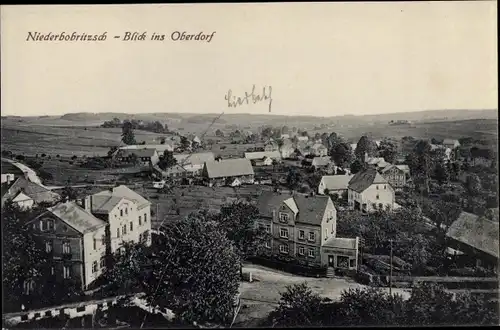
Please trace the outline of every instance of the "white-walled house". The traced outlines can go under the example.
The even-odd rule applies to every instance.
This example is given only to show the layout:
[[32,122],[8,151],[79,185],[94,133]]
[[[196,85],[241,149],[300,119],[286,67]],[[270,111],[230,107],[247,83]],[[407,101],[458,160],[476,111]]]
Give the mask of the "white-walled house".
[[47,203],[54,203],[60,200],[60,195],[52,191],[41,185],[30,181],[24,177],[19,177],[14,182],[10,181],[10,185],[6,183],[2,185],[2,193],[1,202],[2,206],[9,200],[14,202],[21,208],[27,209],[44,202]]
[[350,209],[360,210],[364,212],[372,212],[378,210],[394,210],[395,194],[394,189],[384,177],[374,168],[369,168],[354,175],[354,177],[349,181],[348,190],[348,201]]
[[123,185],[91,195],[92,213],[100,218],[108,221],[111,241],[111,252],[113,253],[122,246],[123,242],[133,242],[137,243],[141,242],[147,245],[151,245],[151,203],[140,195]]
[[348,190],[349,181],[353,178],[353,175],[327,175],[323,176],[318,186],[318,194],[322,195],[325,194],[326,189],[329,195],[337,194],[341,198],[344,193]]

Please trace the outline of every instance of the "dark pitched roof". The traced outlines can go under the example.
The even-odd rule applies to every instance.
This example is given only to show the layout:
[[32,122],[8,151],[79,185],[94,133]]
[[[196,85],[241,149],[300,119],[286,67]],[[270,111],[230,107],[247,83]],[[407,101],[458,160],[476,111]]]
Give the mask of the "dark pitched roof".
[[138,157],[153,157],[156,152],[157,152],[156,149],[148,148],[144,149],[120,149],[119,154],[119,156],[123,157],[127,157],[132,155],[133,154],[134,154]]
[[59,199],[60,195],[51,191],[48,189],[38,184],[32,182],[28,180],[23,177],[19,177],[10,187],[7,186],[3,187],[4,191],[2,191],[2,205],[6,200],[11,199],[17,196],[21,191],[26,195],[33,199],[34,203],[47,202],[53,202]]
[[321,225],[325,210],[330,199],[330,196],[318,196],[320,195],[311,196],[295,195],[294,199],[299,210],[299,213],[296,222],[309,224],[314,225]]
[[63,203],[60,203],[55,206],[48,209],[47,211],[53,214],[73,228],[79,232],[83,234],[97,229],[106,225],[106,222],[102,220],[97,218],[88,211],[84,209],[79,206],[74,202],[67,202]]
[[100,192],[93,195],[94,196],[103,196],[124,198],[136,203],[138,208],[142,208],[146,206],[151,205],[151,202],[133,190],[124,185],[119,185],[121,186],[114,187],[110,190],[104,190]]
[[329,196],[314,196],[294,195],[283,193],[284,194],[279,194],[267,191],[262,193],[257,200],[257,205],[259,212],[262,216],[272,217],[274,209],[276,212],[285,200],[293,199],[298,209],[298,214],[296,220],[297,223],[301,223],[313,225],[320,225],[329,200]]
[[278,209],[284,201],[293,195],[284,193],[282,194],[275,193],[268,191],[264,191],[257,200],[257,208],[259,209],[259,213],[263,216],[272,217],[272,211]]
[[227,159],[219,161],[207,162],[206,161],[205,165],[207,172],[209,178],[216,178],[237,176],[250,175],[254,175],[254,171],[249,159],[241,158],[235,159]]
[[499,223],[491,221],[473,214],[465,212],[462,212],[458,218],[450,227],[446,235],[451,238],[497,258],[499,257]]
[[378,183],[383,184],[388,183],[387,180],[380,175],[375,168],[369,168],[365,170],[357,173],[349,182],[348,188],[360,193],[367,189],[367,188],[373,184],[377,184]]

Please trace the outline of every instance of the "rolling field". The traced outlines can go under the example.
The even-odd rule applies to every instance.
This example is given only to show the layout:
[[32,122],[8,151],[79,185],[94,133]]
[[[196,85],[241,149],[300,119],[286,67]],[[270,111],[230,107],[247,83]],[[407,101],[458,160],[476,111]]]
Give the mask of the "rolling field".
[[[33,126],[20,126],[4,125],[2,122],[2,148],[20,154],[32,155],[44,153],[48,155],[53,155],[70,156],[74,155],[81,156],[102,156],[106,155],[110,147],[120,145],[121,137],[121,129],[117,128],[75,127]],[[151,144],[159,144],[160,139],[163,135],[145,131],[135,130],[136,141],[140,142],[144,141]]]
[[261,185],[247,185],[235,189],[230,187],[219,187],[215,189],[203,186],[185,186],[175,187],[171,193],[163,194],[158,192],[154,189],[150,188],[136,189],[138,193],[143,195],[151,201],[153,205],[151,207],[155,214],[152,225],[155,229],[161,221],[175,221],[180,219],[195,211],[202,210],[219,211],[222,205],[239,199],[254,198],[262,193],[262,191],[271,190],[273,187]]
[[[440,139],[448,138],[453,139],[458,139],[464,137],[472,137],[475,139],[483,139],[492,143],[496,144],[498,139],[498,134],[497,121],[490,119],[473,119],[471,120],[415,123],[410,126],[392,126],[383,124],[359,126],[338,126],[328,132],[334,131],[353,141],[353,143],[358,141],[361,136],[365,134],[369,135],[376,139],[381,139],[385,137],[392,137],[398,140],[405,136],[411,136],[417,139],[429,139],[433,138]],[[308,133],[313,135],[317,132],[322,133],[326,130],[319,130]]]
[[[62,120],[47,119],[45,123],[43,119],[34,119],[26,118],[20,123],[11,119],[2,121],[2,148],[17,153],[32,155],[44,153],[50,155],[73,156],[93,156],[106,155],[110,147],[119,145],[121,138],[121,130],[117,128],[101,128],[94,126],[83,127],[82,122],[74,122],[74,126],[70,125],[71,121],[65,120],[67,126],[56,126]],[[392,126],[385,124],[360,123],[356,125],[339,125],[327,130],[309,130],[309,135],[326,132],[337,132],[353,142],[357,142],[362,135],[367,134],[376,139],[381,139],[386,136],[400,139],[405,136],[428,139],[433,138],[442,139],[447,138],[458,139],[462,137],[470,137],[489,141],[492,145],[496,145],[498,139],[497,120],[491,119],[469,119],[471,120],[423,122],[414,123],[411,127],[403,126]],[[219,128],[227,133],[226,125],[214,124],[207,134],[206,139],[219,140],[219,144],[214,144],[211,151],[223,157],[241,157],[248,148],[262,145],[248,145],[230,144],[229,138],[222,139],[214,137],[214,131]],[[181,134],[191,133],[201,136],[211,123],[206,123],[189,123],[184,127],[174,128]],[[145,131],[135,130],[136,141],[154,144],[158,143],[163,135]],[[251,127],[252,131],[256,132],[257,126],[250,122],[238,125]]]

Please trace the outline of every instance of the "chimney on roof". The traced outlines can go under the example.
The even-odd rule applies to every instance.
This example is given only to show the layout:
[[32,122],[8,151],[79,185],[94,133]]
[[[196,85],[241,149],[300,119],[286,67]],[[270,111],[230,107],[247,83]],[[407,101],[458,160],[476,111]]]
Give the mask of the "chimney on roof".
[[85,197],[79,200],[79,203],[82,208],[87,211],[90,212],[92,211],[92,197],[90,194],[89,196],[85,196]]

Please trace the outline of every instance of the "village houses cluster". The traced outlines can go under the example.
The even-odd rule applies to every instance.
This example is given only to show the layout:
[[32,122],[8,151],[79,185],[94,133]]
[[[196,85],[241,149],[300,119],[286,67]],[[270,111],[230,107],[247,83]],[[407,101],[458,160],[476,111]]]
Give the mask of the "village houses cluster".
[[[177,153],[174,141],[158,145],[129,145],[118,148],[112,156],[115,161],[123,164],[132,163],[149,169],[156,184],[165,180],[186,180],[212,187],[272,183],[271,178],[257,175],[254,168],[274,166],[288,159],[307,159],[308,166],[316,170],[324,170],[332,175],[323,175],[315,192],[304,194],[295,192],[265,191],[258,198],[256,203],[260,216],[257,225],[270,234],[271,239],[265,243],[266,254],[287,256],[305,265],[327,267],[327,276],[333,276],[337,270],[355,272],[358,268],[360,244],[360,237],[343,238],[337,236],[337,207],[331,196],[345,200],[348,209],[361,211],[366,214],[380,210],[392,212],[402,208],[396,203],[395,193],[412,183],[408,164],[392,164],[379,157],[365,157],[366,168],[352,175],[348,168],[342,169],[344,174],[336,174],[338,168],[328,155],[327,147],[320,141],[313,141],[306,136],[297,136],[294,143],[286,134],[279,139],[269,138],[261,151],[248,151],[240,158],[220,158],[209,152],[203,152]],[[52,271],[56,277],[77,279],[85,289],[98,278],[106,267],[106,254],[118,252],[124,242],[140,242],[151,245],[151,203],[133,190],[121,185],[73,201],[61,201],[32,220],[30,226],[38,238],[44,242],[47,251],[52,253],[54,264]],[[59,196],[42,185],[32,182],[27,178],[2,177],[2,182],[8,186],[2,197],[2,205],[10,199],[24,209],[42,203],[58,201]],[[453,246],[454,254],[480,251],[479,259],[493,264],[495,256],[494,248],[485,247],[477,240],[463,236],[475,232],[471,230],[465,233],[457,228],[461,226],[478,226],[479,222],[471,220],[471,215],[463,212],[447,234],[457,244]],[[447,159],[453,157],[453,149],[457,148],[458,140],[445,140],[443,144],[431,146],[443,149]],[[171,152],[176,164],[162,169],[158,164],[165,151]],[[200,138],[196,137],[190,141],[190,145],[203,144]]]

